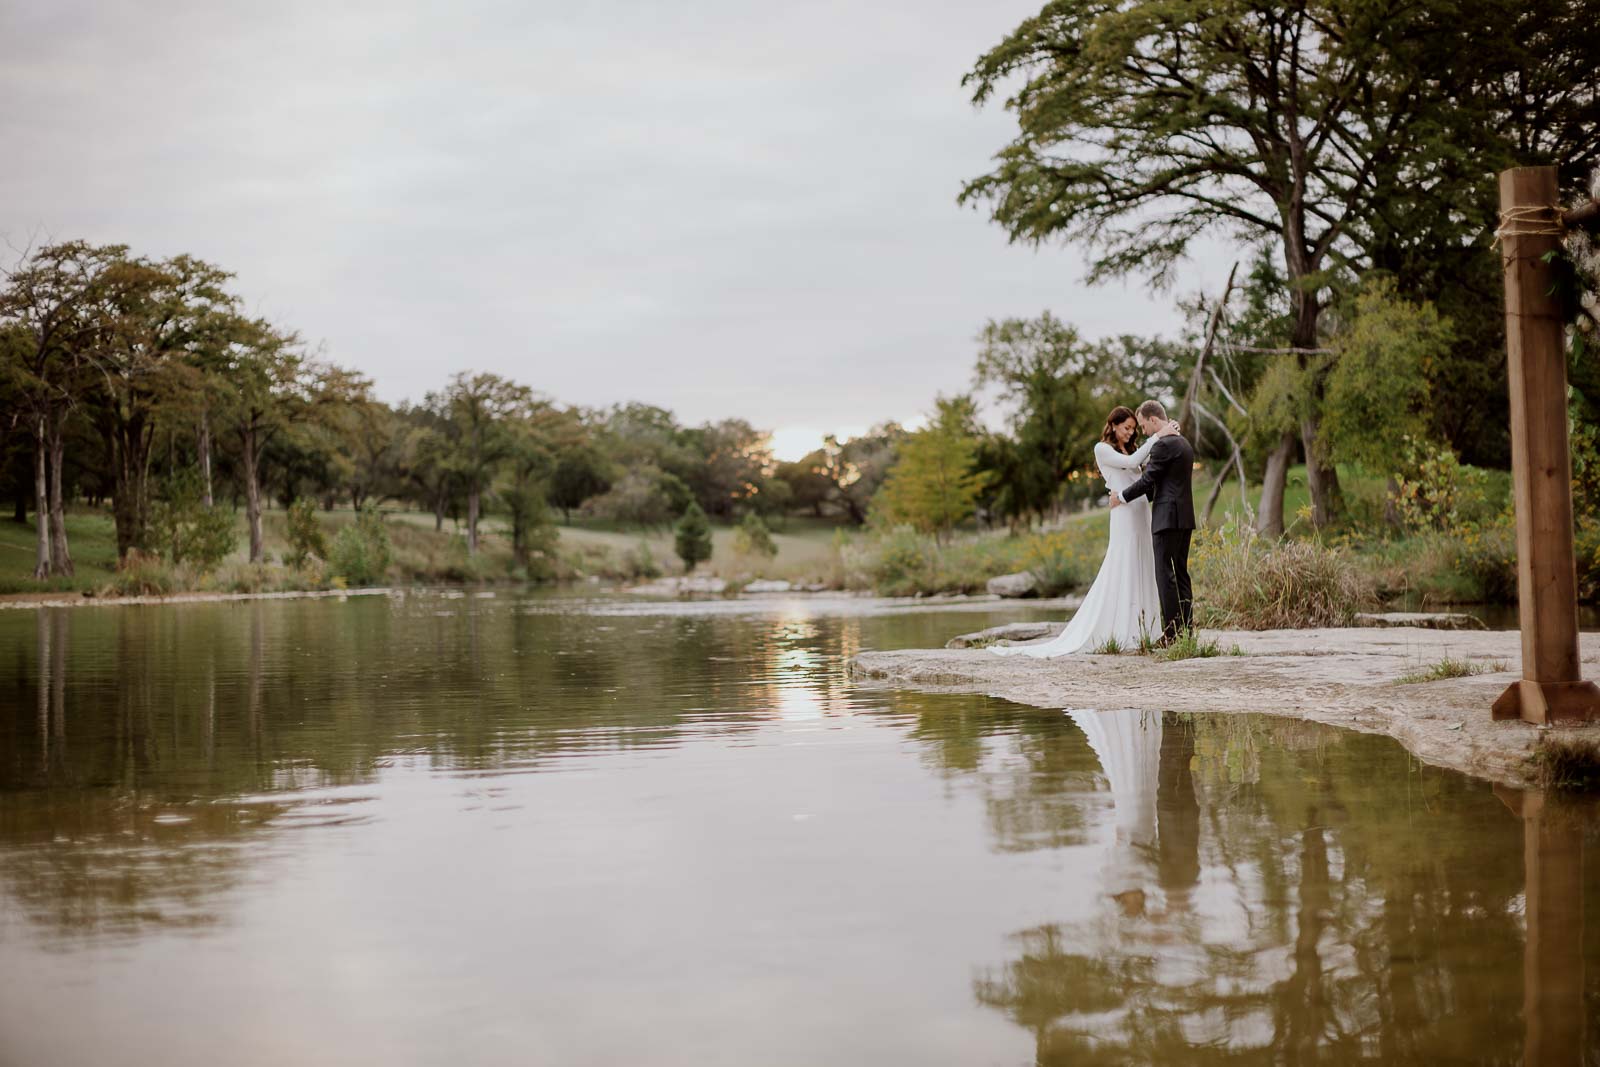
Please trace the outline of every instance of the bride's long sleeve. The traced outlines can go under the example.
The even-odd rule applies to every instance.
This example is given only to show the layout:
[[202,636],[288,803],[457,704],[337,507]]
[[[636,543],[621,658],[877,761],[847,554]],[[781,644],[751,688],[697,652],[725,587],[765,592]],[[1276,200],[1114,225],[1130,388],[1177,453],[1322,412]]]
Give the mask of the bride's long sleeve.
[[1128,470],[1137,470],[1142,466],[1159,438],[1151,436],[1133,454],[1124,454],[1105,441],[1100,442],[1095,445],[1094,451],[1097,462],[1103,471],[1108,468],[1114,468]]

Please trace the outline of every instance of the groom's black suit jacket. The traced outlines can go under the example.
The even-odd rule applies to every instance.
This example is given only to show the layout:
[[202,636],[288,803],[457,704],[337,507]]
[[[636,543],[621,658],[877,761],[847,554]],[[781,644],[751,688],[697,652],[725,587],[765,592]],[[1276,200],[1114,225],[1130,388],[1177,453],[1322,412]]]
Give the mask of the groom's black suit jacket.
[[1192,492],[1192,478],[1194,455],[1191,445],[1180,435],[1169,435],[1158,440],[1151,451],[1142,475],[1120,494],[1125,502],[1148,494],[1151,498],[1151,527],[1153,534],[1169,530],[1193,530],[1196,526]]

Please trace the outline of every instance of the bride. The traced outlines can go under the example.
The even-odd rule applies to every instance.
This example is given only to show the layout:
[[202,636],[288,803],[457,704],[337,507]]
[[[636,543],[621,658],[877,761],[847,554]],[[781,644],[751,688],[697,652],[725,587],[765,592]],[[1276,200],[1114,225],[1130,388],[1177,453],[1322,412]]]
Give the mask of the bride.
[[[1000,655],[1023,655],[1044,658],[1096,650],[1113,638],[1122,648],[1136,647],[1147,634],[1158,638],[1162,628],[1162,616],[1156,580],[1149,500],[1142,497],[1110,510],[1110,538],[1103,563],[1083,603],[1062,632],[1050,641],[1014,646],[992,646],[990,650]],[[1128,449],[1137,427],[1134,410],[1119,405],[1110,412],[1094,455],[1109,492],[1117,492],[1134,483],[1157,438],[1178,432],[1177,423],[1170,423],[1148,439],[1135,452]]]

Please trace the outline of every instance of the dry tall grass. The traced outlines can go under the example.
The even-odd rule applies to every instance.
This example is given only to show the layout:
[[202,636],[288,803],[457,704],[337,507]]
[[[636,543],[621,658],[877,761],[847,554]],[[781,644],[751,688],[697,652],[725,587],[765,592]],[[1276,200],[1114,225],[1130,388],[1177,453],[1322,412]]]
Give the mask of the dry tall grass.
[[1349,626],[1357,613],[1377,606],[1377,582],[1347,552],[1308,540],[1275,540],[1259,537],[1250,529],[1231,526],[1197,532],[1191,560],[1197,623],[1212,628],[1252,630]]

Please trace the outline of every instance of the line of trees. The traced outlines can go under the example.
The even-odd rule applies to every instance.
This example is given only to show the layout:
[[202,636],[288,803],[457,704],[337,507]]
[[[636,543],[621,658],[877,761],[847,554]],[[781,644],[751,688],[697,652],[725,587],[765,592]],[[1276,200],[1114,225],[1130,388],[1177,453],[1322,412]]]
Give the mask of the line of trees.
[[[927,426],[912,433],[891,421],[849,440],[830,439],[796,463],[775,461],[766,434],[740,418],[684,427],[668,410],[636,402],[596,410],[562,405],[527,386],[490,373],[461,372],[417,403],[386,404],[374,397],[372,381],[310,349],[293,332],[245,313],[225,271],[187,256],[155,262],[118,247],[70,242],[32,250],[6,277],[0,300],[0,469],[20,522],[37,515],[36,577],[68,576],[74,571],[66,521],[68,503],[110,504],[119,559],[135,551],[171,552],[174,502],[195,499],[206,511],[244,510],[251,562],[264,561],[262,517],[268,502],[367,505],[391,501],[463,522],[468,553],[479,552],[483,517],[492,510],[507,520],[514,557],[523,564],[551,546],[553,515],[663,528],[693,508],[724,524],[752,514],[768,521],[792,513],[911,525],[941,536],[971,517],[1017,529],[1056,516],[1068,504],[1098,495],[1091,450],[1110,406],[1179,396],[1194,367],[1199,327],[1181,342],[1125,335],[1089,343],[1054,315],[989,322],[980,332],[969,392],[938,400]],[[1399,422],[1436,387],[1427,370],[1446,360],[1456,333],[1429,308],[1406,304],[1389,282],[1334,312],[1334,353],[1355,353],[1342,361],[1324,359],[1329,400],[1322,422],[1332,458],[1368,461],[1385,447],[1367,429],[1380,409]],[[1240,288],[1226,334],[1243,345],[1271,337],[1290,318],[1289,290],[1264,257]],[[1253,392],[1269,415],[1236,427],[1259,460],[1274,447],[1272,405],[1295,409],[1292,396],[1272,400],[1273,366],[1267,357],[1237,355],[1225,366],[1239,393]],[[1005,424],[989,430],[978,417],[980,399],[997,404]],[[227,522],[194,520],[185,529],[226,532]],[[1215,435],[1202,441],[1202,454],[1220,455]],[[1208,311],[1197,303],[1190,311],[1197,325]]]
[[514,554],[522,561],[548,543],[552,513],[648,526],[669,525],[693,503],[715,521],[805,511],[863,522],[904,432],[892,423],[845,442],[832,440],[797,464],[776,462],[766,434],[740,418],[686,427],[668,410],[637,402],[595,410],[563,405],[525,385],[493,374],[461,372],[419,402],[388,405],[375,397],[371,379],[337,364],[284,327],[247,313],[227,271],[187,255],[153,260],[124,246],[72,241],[26,250],[0,280],[0,487],[12,500],[16,521],[37,520],[36,578],[67,577],[75,571],[66,517],[74,501],[110,509],[119,561],[136,552],[167,552],[151,521],[171,499],[194,496],[205,510],[244,510],[251,563],[264,561],[263,511],[274,498],[283,508],[304,497],[327,509],[394,501],[433,513],[437,530],[447,517],[463,521],[468,552],[479,551],[482,519],[491,509],[508,520]]

